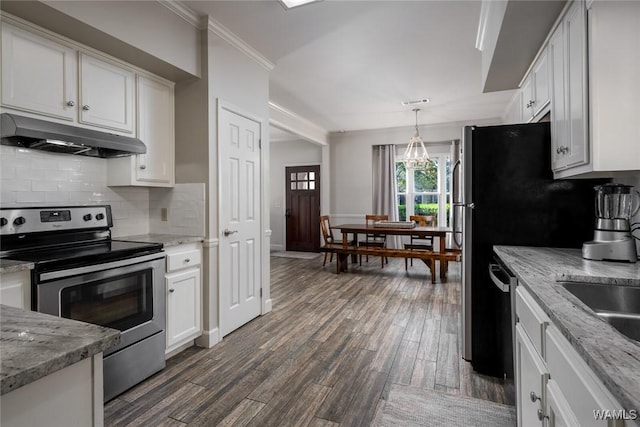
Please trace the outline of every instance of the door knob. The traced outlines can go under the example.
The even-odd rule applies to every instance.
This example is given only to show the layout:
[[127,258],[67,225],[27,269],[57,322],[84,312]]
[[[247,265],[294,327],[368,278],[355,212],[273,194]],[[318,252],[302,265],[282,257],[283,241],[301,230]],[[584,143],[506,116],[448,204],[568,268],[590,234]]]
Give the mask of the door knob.
[[224,229],[223,232],[224,235],[227,236],[228,236],[232,234],[237,233],[237,230],[233,230],[233,231],[228,229]]

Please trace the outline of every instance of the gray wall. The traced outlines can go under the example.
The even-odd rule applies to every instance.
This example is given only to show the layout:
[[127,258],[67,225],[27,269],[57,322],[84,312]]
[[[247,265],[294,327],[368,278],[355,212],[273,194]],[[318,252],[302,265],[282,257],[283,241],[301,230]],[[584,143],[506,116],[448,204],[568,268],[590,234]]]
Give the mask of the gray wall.
[[321,146],[302,140],[288,141],[271,142],[270,155],[270,172],[269,176],[270,188],[269,209],[270,207],[270,221],[272,233],[271,242],[271,250],[285,250],[285,222],[284,215],[286,206],[285,193],[285,167],[292,166],[321,165],[322,159],[322,150]]

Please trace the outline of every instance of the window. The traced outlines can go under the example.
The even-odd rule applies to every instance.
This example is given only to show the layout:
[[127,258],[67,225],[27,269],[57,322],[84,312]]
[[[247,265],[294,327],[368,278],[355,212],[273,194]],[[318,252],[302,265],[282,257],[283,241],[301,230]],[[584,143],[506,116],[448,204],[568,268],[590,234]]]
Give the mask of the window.
[[413,170],[407,171],[403,162],[396,162],[396,168],[398,207],[398,216],[400,220],[407,220],[410,215],[432,215],[437,217],[437,225],[442,226],[449,226],[449,216],[451,196],[450,191],[450,156],[445,154],[431,156],[432,160],[426,170]]

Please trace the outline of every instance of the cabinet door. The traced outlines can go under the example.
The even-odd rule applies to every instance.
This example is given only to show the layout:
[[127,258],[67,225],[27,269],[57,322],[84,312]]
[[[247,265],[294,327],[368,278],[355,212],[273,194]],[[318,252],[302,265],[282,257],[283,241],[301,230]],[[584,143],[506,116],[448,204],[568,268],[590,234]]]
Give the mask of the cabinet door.
[[521,89],[521,113],[523,122],[530,122],[533,117],[534,93],[534,86],[533,75],[530,75],[525,81]]
[[543,427],[543,420],[539,419],[538,410],[544,410],[544,391],[548,377],[548,373],[543,361],[536,351],[521,324],[516,324],[516,363],[515,363],[517,383],[516,385],[518,426],[525,427],[532,426]]
[[579,427],[580,425],[563,395],[557,383],[552,379],[547,382],[546,391],[546,403],[547,407],[546,414],[548,414],[548,427]]
[[183,343],[200,335],[201,329],[201,312],[200,308],[201,302],[201,270],[197,268],[166,275],[167,301],[167,348]]
[[136,180],[143,183],[155,183],[170,186],[174,185],[174,106],[173,87],[154,79],[142,76],[138,76],[137,84],[138,114],[137,122],[138,126],[138,137],[147,146],[147,153],[136,156]]
[[67,120],[74,120],[76,111],[77,61],[76,51],[34,34],[29,33],[3,22],[2,27],[2,105],[8,107]]
[[533,72],[535,86],[534,89],[533,115],[536,116],[547,106],[550,100],[549,79],[549,63],[546,49],[538,59],[534,67]]
[[568,126],[565,102],[565,55],[564,28],[561,23],[551,37],[548,44],[547,51],[548,57],[550,61],[551,77],[551,146],[552,170],[559,170],[566,167],[566,163],[565,150],[568,150]]
[[588,162],[588,131],[587,126],[588,122],[587,109],[587,75],[586,60],[587,56],[586,45],[586,9],[583,1],[576,1],[569,10],[563,22],[565,27],[565,36],[566,58],[565,67],[566,103],[565,107],[568,115],[567,119],[568,129],[568,150],[565,161],[568,166],[583,164]]
[[31,284],[30,283],[30,271],[19,271],[21,272],[16,272],[0,274],[0,304],[2,304],[28,310],[31,308],[30,293]]
[[121,131],[127,133],[133,133],[134,127],[134,73],[112,63],[81,53],[80,66],[80,114],[79,121],[86,124]]

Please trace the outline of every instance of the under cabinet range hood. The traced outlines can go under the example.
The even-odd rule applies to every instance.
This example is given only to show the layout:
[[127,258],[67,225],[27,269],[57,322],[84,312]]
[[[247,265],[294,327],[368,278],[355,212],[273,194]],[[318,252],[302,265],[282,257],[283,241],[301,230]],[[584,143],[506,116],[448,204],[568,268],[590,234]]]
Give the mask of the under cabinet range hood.
[[120,157],[146,153],[146,147],[143,142],[136,138],[122,136],[43,120],[6,113],[1,113],[0,118],[0,130],[1,144],[28,148],[58,153],[72,154],[103,158]]

